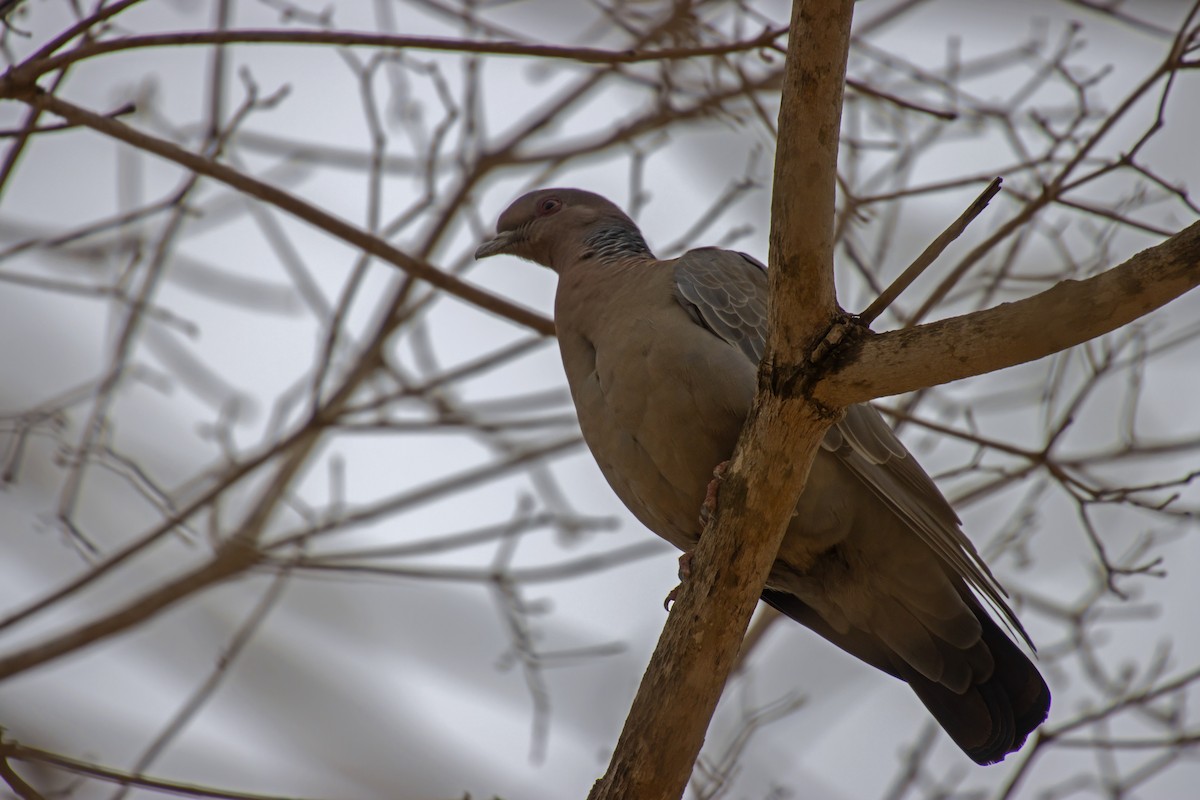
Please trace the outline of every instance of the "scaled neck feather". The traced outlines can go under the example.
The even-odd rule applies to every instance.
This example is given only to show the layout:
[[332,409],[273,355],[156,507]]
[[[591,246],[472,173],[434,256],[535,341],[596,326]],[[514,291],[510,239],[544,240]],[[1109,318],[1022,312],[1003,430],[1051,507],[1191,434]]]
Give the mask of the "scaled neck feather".
[[626,221],[613,219],[597,224],[585,237],[583,241],[584,249],[580,256],[582,260],[595,259],[599,264],[614,265],[626,262],[630,259],[645,260],[653,260],[654,256],[637,227]]

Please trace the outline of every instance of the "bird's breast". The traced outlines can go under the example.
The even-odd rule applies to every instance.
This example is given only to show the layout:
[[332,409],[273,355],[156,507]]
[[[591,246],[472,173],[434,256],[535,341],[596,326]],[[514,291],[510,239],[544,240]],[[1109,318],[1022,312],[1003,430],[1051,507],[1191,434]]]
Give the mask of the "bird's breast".
[[[656,296],[640,296],[633,314],[627,297],[594,297],[586,313],[557,314],[563,362],[583,435],[605,477],[619,497],[646,526],[680,548],[690,548],[700,533],[698,514],[713,467],[730,457],[754,394],[754,366],[734,348],[696,325],[665,288]],[[561,286],[558,307],[574,298],[561,296]],[[653,284],[643,291],[655,292]]]

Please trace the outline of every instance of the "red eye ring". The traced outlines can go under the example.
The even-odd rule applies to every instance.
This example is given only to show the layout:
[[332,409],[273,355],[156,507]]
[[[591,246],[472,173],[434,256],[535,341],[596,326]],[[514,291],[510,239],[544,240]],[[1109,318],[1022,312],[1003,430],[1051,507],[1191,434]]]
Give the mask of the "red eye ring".
[[536,214],[539,216],[547,216],[556,212],[562,207],[562,201],[556,197],[546,197],[538,202],[536,208]]

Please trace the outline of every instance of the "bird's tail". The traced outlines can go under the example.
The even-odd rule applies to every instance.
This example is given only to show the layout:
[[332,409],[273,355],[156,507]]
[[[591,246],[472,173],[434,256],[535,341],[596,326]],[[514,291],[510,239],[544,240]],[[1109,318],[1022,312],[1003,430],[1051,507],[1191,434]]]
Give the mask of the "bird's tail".
[[898,676],[907,681],[926,707],[947,733],[971,759],[980,764],[996,763],[1022,746],[1028,735],[1046,719],[1050,704],[1050,692],[1040,673],[1027,655],[1007,636],[987,613],[976,604],[971,604],[983,628],[982,639],[992,654],[995,666],[989,679],[972,685],[964,694],[959,694],[938,683],[929,680],[901,661],[895,665]]
[[923,676],[876,638],[862,631],[837,632],[813,610],[793,595],[769,589],[763,592],[763,600],[854,656],[907,682],[945,731],[971,759],[980,764],[996,763],[1022,746],[1028,735],[1046,719],[1050,704],[1050,693],[1040,673],[1027,655],[1003,631],[974,597],[967,593],[964,599],[980,622],[983,642],[991,653],[994,666],[988,678],[973,684],[961,694]]

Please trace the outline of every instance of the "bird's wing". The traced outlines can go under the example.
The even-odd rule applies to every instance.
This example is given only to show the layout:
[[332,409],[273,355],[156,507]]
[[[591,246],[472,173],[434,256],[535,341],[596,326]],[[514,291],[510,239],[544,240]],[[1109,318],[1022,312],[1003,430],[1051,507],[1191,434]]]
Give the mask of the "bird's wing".
[[767,297],[766,266],[744,253],[708,247],[689,251],[677,260],[674,268],[676,296],[683,307],[696,322],[739,350],[755,365],[761,360],[765,344],[767,320]]
[[[835,455],[956,573],[1001,614],[1007,625],[1033,647],[1031,640],[1006,601],[1004,591],[961,528],[957,515],[933,482],[874,408],[865,403],[848,407],[845,416],[828,430],[821,447]],[[761,360],[766,340],[768,283],[765,265],[745,253],[713,248],[702,248],[687,252],[675,262],[676,298],[697,323],[736,348],[756,364]]]

